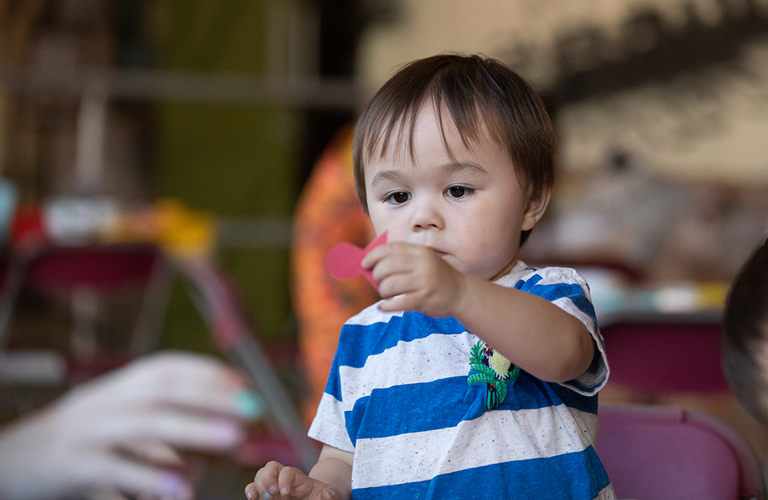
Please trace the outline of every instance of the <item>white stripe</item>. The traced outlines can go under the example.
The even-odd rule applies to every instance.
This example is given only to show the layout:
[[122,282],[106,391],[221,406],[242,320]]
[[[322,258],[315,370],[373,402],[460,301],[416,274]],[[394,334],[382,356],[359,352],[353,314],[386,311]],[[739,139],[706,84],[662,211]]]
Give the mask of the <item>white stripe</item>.
[[342,403],[328,393],[324,393],[319,404],[317,414],[310,427],[308,434],[310,437],[330,446],[349,452],[354,452],[354,448],[345,425],[345,419]]
[[548,267],[537,270],[536,274],[540,275],[542,278],[536,285],[565,284],[578,284],[589,297],[588,287],[586,285],[586,281],[579,275],[577,271],[571,268],[557,267]]
[[393,317],[401,317],[405,311],[387,312],[380,311],[377,303],[368,307],[355,316],[349,319],[345,324],[356,325],[369,325],[381,322],[388,322]]
[[369,396],[373,390],[408,384],[431,382],[449,377],[467,376],[469,372],[468,363],[470,349],[478,339],[473,335],[466,332],[454,335],[435,334],[408,342],[400,341],[394,346],[377,355],[368,356],[364,367],[360,368],[345,366],[339,366],[342,396],[345,411],[351,410],[358,399]]
[[612,484],[608,484],[603,490],[601,490],[595,500],[616,500],[615,492],[614,492]]
[[518,260],[518,261],[510,272],[496,280],[495,283],[508,288],[513,288],[517,281],[533,274],[532,270],[527,268],[526,264],[522,261]]
[[513,461],[551,457],[585,450],[594,441],[597,428],[597,419],[595,415],[569,410],[563,405],[540,409],[513,411],[488,411],[476,420],[463,422],[452,428],[399,435],[386,438],[358,439],[353,468],[353,488],[375,487],[429,480],[435,476],[478,467]]

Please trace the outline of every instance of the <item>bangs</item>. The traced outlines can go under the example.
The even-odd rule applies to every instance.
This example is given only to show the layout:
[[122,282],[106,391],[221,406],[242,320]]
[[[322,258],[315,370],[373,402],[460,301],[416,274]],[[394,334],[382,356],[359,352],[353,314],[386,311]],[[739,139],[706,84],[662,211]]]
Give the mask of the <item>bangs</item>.
[[456,101],[444,98],[440,93],[426,94],[409,106],[403,106],[399,109],[389,109],[387,115],[382,115],[369,127],[364,130],[360,142],[364,146],[361,159],[364,164],[376,158],[382,158],[391,152],[394,156],[407,153],[413,159],[415,154],[413,140],[415,125],[419,115],[426,106],[431,106],[435,113],[441,130],[442,142],[450,158],[455,161],[455,158],[448,143],[445,130],[451,123],[455,126],[464,145],[470,152],[481,139],[490,138],[502,145],[500,138],[493,134],[494,127],[485,127],[481,112],[474,105],[470,106],[457,105]]

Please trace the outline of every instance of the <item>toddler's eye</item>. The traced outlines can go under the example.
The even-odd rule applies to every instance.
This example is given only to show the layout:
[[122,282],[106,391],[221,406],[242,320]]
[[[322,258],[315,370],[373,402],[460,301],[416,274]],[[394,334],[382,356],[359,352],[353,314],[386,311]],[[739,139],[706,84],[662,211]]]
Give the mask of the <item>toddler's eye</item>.
[[454,186],[450,186],[447,191],[448,196],[452,198],[462,198],[472,193],[472,189],[465,186],[456,185]]
[[401,204],[409,201],[411,197],[409,193],[400,191],[401,192],[396,192],[392,193],[387,197],[385,201],[389,201],[389,202],[397,204]]

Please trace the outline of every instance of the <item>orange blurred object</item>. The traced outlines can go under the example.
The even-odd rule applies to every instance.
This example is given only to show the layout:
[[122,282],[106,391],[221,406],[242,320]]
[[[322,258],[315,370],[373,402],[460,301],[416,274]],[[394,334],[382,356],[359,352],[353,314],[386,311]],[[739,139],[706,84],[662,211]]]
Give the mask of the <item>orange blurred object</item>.
[[328,274],[325,263],[328,252],[338,243],[348,242],[364,248],[374,237],[373,228],[358,199],[354,185],[352,165],[352,129],[343,129],[328,146],[316,164],[297,205],[294,227],[294,241],[291,255],[293,304],[299,325],[299,337],[300,347],[311,389],[304,404],[304,417],[307,424],[313,419],[325,386],[337,345],[340,329],[344,322],[378,299],[376,291],[361,277],[349,280],[336,280]]

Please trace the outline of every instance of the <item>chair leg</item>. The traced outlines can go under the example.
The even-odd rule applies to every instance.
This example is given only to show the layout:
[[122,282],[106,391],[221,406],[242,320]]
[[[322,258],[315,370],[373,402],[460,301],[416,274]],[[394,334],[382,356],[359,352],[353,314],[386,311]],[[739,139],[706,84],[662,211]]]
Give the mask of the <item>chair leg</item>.
[[252,378],[257,391],[263,397],[279,426],[289,440],[301,463],[303,469],[307,472],[317,463],[318,453],[313,441],[307,435],[306,430],[297,410],[288,397],[283,385],[271,367],[268,359],[258,343],[251,334],[245,334],[234,348],[226,353],[233,361],[244,369]]
[[99,298],[97,293],[93,290],[85,288],[73,290],[71,298],[71,305],[74,322],[70,336],[70,347],[73,357],[79,361],[88,361],[94,359],[97,353],[98,346],[96,331],[96,324],[99,307]]
[[5,352],[8,346],[10,340],[11,332],[10,324],[15,306],[22,288],[26,266],[26,260],[21,258],[12,257],[9,262],[9,266],[2,292],[0,295],[0,353]]
[[129,348],[130,357],[137,357],[158,349],[170,295],[176,272],[171,263],[163,259],[158,262],[143,296],[136,325]]

